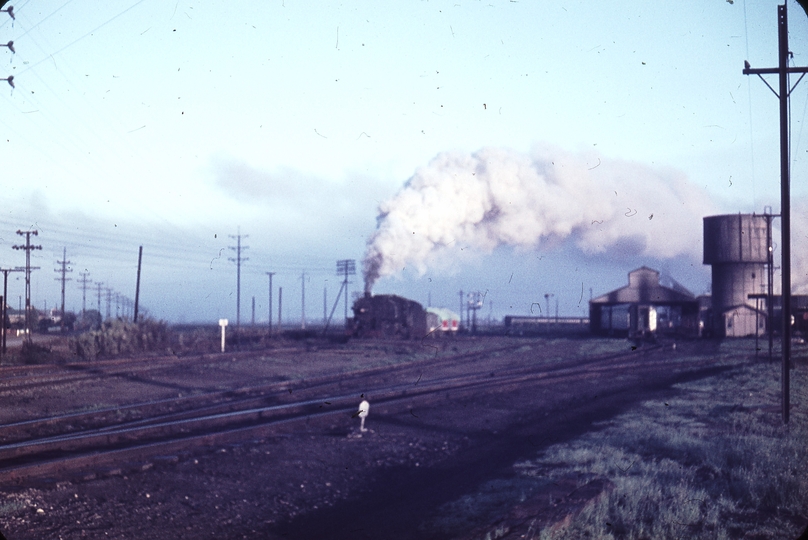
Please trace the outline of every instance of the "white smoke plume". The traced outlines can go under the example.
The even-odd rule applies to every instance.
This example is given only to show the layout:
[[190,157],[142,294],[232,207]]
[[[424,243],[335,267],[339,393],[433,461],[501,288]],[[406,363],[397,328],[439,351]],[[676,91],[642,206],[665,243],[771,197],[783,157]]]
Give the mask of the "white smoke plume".
[[364,261],[365,289],[368,293],[378,278],[394,274],[409,266],[423,274],[430,264],[456,254],[455,250],[468,247],[487,254],[501,244],[530,249],[546,248],[561,240],[570,239],[585,253],[601,253],[611,249],[630,250],[620,254],[667,258],[685,254],[701,261],[702,217],[716,212],[705,191],[690,184],[681,172],[607,158],[595,153],[573,154],[549,147],[538,147],[528,154],[497,148],[484,148],[474,153],[448,152],[437,155],[427,166],[419,168],[396,195],[380,205],[377,229],[369,239]]

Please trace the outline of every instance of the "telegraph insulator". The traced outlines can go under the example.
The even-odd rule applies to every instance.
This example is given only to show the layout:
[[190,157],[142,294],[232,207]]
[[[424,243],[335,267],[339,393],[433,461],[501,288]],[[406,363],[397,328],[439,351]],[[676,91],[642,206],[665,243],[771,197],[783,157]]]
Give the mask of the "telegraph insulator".
[[14,76],[11,75],[4,79],[0,79],[0,80],[4,80],[8,82],[9,85],[13,88],[15,88],[14,81],[13,83]]
[[6,44],[2,46],[7,46],[12,53],[16,53],[15,49],[14,48],[14,42],[12,41],[10,41]]
[[[15,14],[14,16],[13,6],[9,6],[8,8],[0,10],[0,11],[5,12],[7,12],[12,19],[15,20]],[[1,3],[0,3],[1,6],[3,4]]]

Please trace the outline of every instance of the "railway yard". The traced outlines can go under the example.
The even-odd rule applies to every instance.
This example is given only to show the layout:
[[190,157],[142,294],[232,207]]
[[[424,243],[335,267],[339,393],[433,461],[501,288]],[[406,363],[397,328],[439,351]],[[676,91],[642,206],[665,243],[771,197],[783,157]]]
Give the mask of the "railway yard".
[[[626,440],[612,471],[584,470],[577,463],[546,461],[594,433],[613,431],[618,419],[642,409],[658,415],[693,405],[706,381],[742,379],[740,368],[760,369],[748,342],[688,342],[633,346],[626,340],[472,337],[418,341],[352,340],[345,344],[321,340],[275,340],[265,349],[219,354],[157,355],[78,362],[0,367],[0,530],[8,539],[73,538],[504,538],[575,537],[575,521],[619,491],[621,479],[637,472],[644,461],[660,465],[671,456]],[[732,415],[747,413],[776,432],[779,418],[776,395],[767,387],[756,388],[723,408],[720,391],[715,390],[708,413],[688,412],[687,432],[708,438],[726,432],[716,411]],[[718,516],[707,503],[674,529],[682,537],[717,537],[718,523],[731,514],[739,526],[722,529],[728,537],[769,538],[743,503]],[[783,538],[808,524],[806,513],[790,510],[765,517],[773,531],[784,527]],[[645,529],[603,519],[596,537],[641,538]],[[804,386],[794,393],[792,430],[805,429]],[[371,404],[365,432],[361,431],[357,408],[364,398]],[[804,376],[805,361],[798,350],[797,382]],[[805,479],[798,479],[797,490],[808,498]]]

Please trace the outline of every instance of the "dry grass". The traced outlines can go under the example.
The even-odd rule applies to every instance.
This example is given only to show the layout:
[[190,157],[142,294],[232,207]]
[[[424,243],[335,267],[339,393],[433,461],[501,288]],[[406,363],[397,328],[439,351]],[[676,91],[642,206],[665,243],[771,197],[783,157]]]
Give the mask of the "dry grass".
[[726,342],[716,353],[716,363],[732,362],[737,368],[730,373],[676,386],[680,395],[668,401],[649,401],[576,440],[551,447],[537,459],[517,465],[522,476],[550,478],[579,474],[609,478],[615,488],[574,517],[567,526],[542,530],[541,539],[614,538],[797,538],[808,521],[808,463],[804,458],[808,434],[807,393],[808,376],[804,362],[792,372],[792,410],[790,424],[783,426],[779,416],[780,376],[779,364],[739,359],[737,347],[748,346],[748,342]]

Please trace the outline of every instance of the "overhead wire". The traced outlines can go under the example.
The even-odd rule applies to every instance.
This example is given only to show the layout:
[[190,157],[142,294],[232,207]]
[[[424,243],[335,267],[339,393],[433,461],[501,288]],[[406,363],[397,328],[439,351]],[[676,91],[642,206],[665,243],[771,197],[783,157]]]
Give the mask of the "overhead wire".
[[[60,111],[70,113],[70,117],[62,120],[62,124],[72,126],[69,133],[49,115],[44,114],[46,121],[61,137],[50,139],[65,155],[66,159],[61,159],[45,152],[45,158],[81,183],[85,179],[75,170],[69,169],[68,163],[74,163],[77,158],[84,168],[102,170],[109,167],[104,162],[100,162],[96,157],[98,153],[115,158],[115,163],[125,163],[131,161],[143,162],[147,161],[137,146],[124,136],[125,128],[111,129],[102,136],[91,124],[88,120],[94,117],[98,125],[109,124],[111,119],[118,118],[115,114],[101,116],[98,107],[89,105],[84,87],[80,88],[67,74],[64,68],[75,73],[66,59],[62,58],[60,63],[63,67],[57,71],[67,84],[75,89],[75,95],[84,102],[84,110],[80,112],[65,102],[60,92],[54,91],[35,69],[34,73],[45,89],[61,103]],[[97,31],[141,3],[143,0],[129,6],[82,36],[61,47],[54,53],[48,53],[31,32],[32,28],[38,27],[42,21],[31,24],[24,32],[43,54],[43,60],[29,64],[21,73],[24,73]],[[139,199],[139,208],[161,221],[166,221],[165,217],[155,210],[147,199],[136,190],[130,190],[126,195],[127,199]],[[39,105],[34,106],[35,110],[44,112],[49,109],[39,101],[32,90],[29,94],[29,87],[18,79],[21,91],[25,91],[28,99]],[[43,144],[30,144],[30,140],[17,131],[31,147],[42,153]],[[84,134],[87,134],[101,145],[100,152],[97,145],[90,145]],[[38,128],[41,124],[34,118],[25,118]],[[115,174],[128,169],[124,167],[108,173]],[[96,148],[96,153],[87,152],[87,148]],[[119,149],[126,148],[128,153],[124,156]],[[45,129],[37,129],[37,133],[47,133]],[[25,113],[19,106],[15,103],[18,112]],[[82,126],[84,131],[76,130],[74,126]],[[112,145],[112,139],[119,141],[119,145]],[[71,148],[66,147],[64,140],[70,144]],[[21,12],[20,19],[25,22],[24,16]],[[51,45],[46,45],[48,49],[52,49]],[[46,19],[52,16],[53,12]]]
[[[33,220],[31,228],[42,228],[41,243],[46,246],[45,252],[34,254],[34,261],[44,269],[61,255],[65,247],[75,268],[84,267],[102,277],[107,284],[113,284],[135,266],[134,257],[137,246],[144,245],[151,265],[160,269],[161,279],[170,279],[178,272],[188,272],[190,267],[212,271],[216,276],[234,274],[234,265],[228,259],[230,247],[225,237],[214,241],[197,234],[190,243],[186,235],[174,234],[179,240],[165,241],[165,229],[182,233],[170,221],[146,204],[142,207],[158,217],[161,226],[150,224],[148,228],[131,232],[132,224],[126,230],[92,229],[80,226],[72,227],[54,217]],[[69,75],[73,71],[68,58],[61,57],[59,74],[84,102],[85,111],[78,111],[42,77],[36,68],[101,29],[143,2],[139,0],[94,28],[50,53],[53,48],[45,37],[37,39],[34,31],[73,1],[69,0],[37,22],[23,16],[19,24],[23,36],[36,46],[42,54],[41,59],[30,61],[31,55],[27,50],[18,58],[25,66],[16,76],[32,72],[45,90],[45,94],[32,92],[37,89],[24,79],[17,79],[18,91],[35,108],[46,109],[42,96],[49,93],[59,102],[62,115],[43,114],[23,117],[29,126],[24,132],[18,129],[22,124],[10,124],[0,120],[20,140],[77,181],[82,181],[82,175],[74,167],[97,169],[104,167],[96,157],[85,153],[90,140],[97,141],[113,155],[122,158],[119,147],[111,144],[109,134],[114,134],[131,153],[139,154],[140,148],[122,136],[123,131],[114,129],[102,134],[88,122],[88,118],[99,115],[99,111],[88,103],[85,93]],[[243,267],[245,276],[265,278],[265,270],[274,270],[278,275],[277,279],[285,275],[296,278],[301,271],[317,276],[334,274],[330,264],[311,258],[300,265],[272,264],[279,259],[264,248],[250,251],[252,261]],[[74,156],[72,160],[64,160],[42,149],[43,145],[32,140],[28,133],[43,133],[54,130],[58,136],[51,138],[58,151]],[[19,228],[21,222],[31,221],[25,210],[18,216],[0,218],[0,226],[8,226],[9,232]],[[6,99],[20,115],[26,114],[19,100]],[[200,228],[212,234],[215,228],[200,224]],[[79,124],[83,130],[78,138],[73,127]],[[50,280],[45,278],[42,289],[48,289]],[[109,125],[111,119],[108,115],[100,121]],[[64,125],[72,126],[68,132]]]
[[[34,72],[45,88],[60,101],[62,105],[61,109],[72,112],[71,119],[62,122],[72,126],[83,125],[94,140],[100,141],[110,155],[117,154],[121,162],[126,162],[126,158],[131,156],[121,156],[118,146],[112,146],[108,135],[112,134],[123,142],[121,146],[138,155],[140,147],[135,145],[121,137],[123,131],[114,129],[102,135],[87,122],[87,118],[93,114],[98,115],[97,107],[90,106],[84,92],[69,77],[63,69],[57,70],[69,85],[77,90],[76,94],[82,98],[87,106],[84,111],[77,112],[63,100],[59,92],[55,92],[39,75],[36,69]],[[101,168],[105,167],[95,158],[96,153],[91,156],[84,150],[89,146],[86,139],[77,138],[73,127],[69,133],[59,124],[54,121],[58,118],[45,115],[44,120],[47,125],[54,127],[60,136],[52,139],[57,147],[63,152],[72,156],[70,160],[60,158],[45,151],[44,156],[53,164],[78,181],[84,180],[81,174],[74,168],[69,168],[71,163],[76,167],[75,156],[78,156],[82,168]],[[159,220],[167,223],[168,219],[149,204],[150,199],[144,199],[140,196],[142,203],[139,208],[148,212]],[[43,59],[53,56],[34,38],[31,29],[40,26],[41,20],[24,30],[24,35],[28,35],[43,53]],[[31,123],[39,133],[48,132],[43,127],[42,118],[31,117]],[[19,136],[29,143],[30,147],[42,152],[43,145],[34,143],[22,132],[18,131]],[[138,1],[108,20],[102,24],[95,27],[94,31],[101,28],[139,3]],[[24,71],[28,71],[42,62],[30,64]],[[30,97],[32,93],[27,97],[35,103],[42,103],[35,97]],[[15,103],[19,113],[28,113]],[[103,119],[106,123],[110,121],[110,115]],[[64,46],[56,52],[63,51],[68,47]],[[21,90],[27,91],[28,87],[24,85]],[[138,197],[139,193],[135,190],[133,196]],[[208,232],[213,232],[213,228],[208,228]],[[70,43],[75,44],[79,40],[74,40]],[[66,60],[62,59],[61,64],[65,64]],[[55,12],[50,14],[46,18],[53,16]],[[41,104],[38,109],[45,109]],[[72,146],[65,146],[65,141]],[[62,5],[63,9],[69,2]],[[205,227],[204,222],[201,227]]]
[[[800,122],[800,127],[795,147],[798,149],[800,148],[801,138],[803,131],[806,116],[806,112],[808,112],[808,93],[806,93],[806,100],[804,105],[802,118]],[[791,101],[789,96],[789,122],[791,122],[791,112],[790,105]],[[790,60],[793,68],[794,66],[794,61],[792,57]],[[789,154],[791,157],[791,147],[789,150]],[[789,133],[791,130],[791,126],[789,126]],[[793,140],[790,136],[789,141]],[[789,89],[790,87],[790,81],[789,83]]]
[[[750,133],[750,153],[749,151],[751,169],[752,201],[752,207],[756,209],[756,179],[754,153],[754,131],[753,126],[751,82],[750,77],[746,77],[747,82],[748,100],[749,125]],[[746,0],[743,3],[744,27],[746,55],[747,61],[749,58],[749,39],[748,24]]]
[[[27,33],[36,28],[41,24],[45,22],[53,16],[59,12],[65,7],[75,0],[68,0],[61,5],[61,6],[51,13],[38,21],[37,24],[30,28],[24,33],[18,37],[18,39],[27,35]],[[15,7],[15,12],[20,13],[24,13],[27,5],[29,1],[26,0],[22,5]],[[0,29],[8,22],[7,20],[4,24],[0,25]]]
[[[173,270],[187,271],[193,268],[229,272],[229,266],[227,258],[230,254],[228,246],[223,243],[211,247],[195,246],[179,241],[168,242],[148,239],[124,232],[119,233],[92,231],[83,231],[78,228],[71,228],[55,225],[49,222],[37,223],[41,241],[50,236],[56,254],[60,255],[61,248],[66,247],[73,253],[74,262],[78,263],[81,256],[95,262],[102,262],[109,267],[131,266],[132,262],[122,262],[122,257],[135,253],[139,245],[145,246],[150,259],[164,271]],[[315,273],[328,273],[333,270],[312,259],[311,264],[292,265],[284,264],[271,264],[270,259],[278,259],[264,250],[258,251],[254,250],[250,253],[254,262],[245,268],[246,272],[263,276],[264,267],[271,266],[273,270],[284,273],[305,270]],[[6,224],[10,228],[14,225],[6,219],[0,219],[0,226]],[[256,264],[262,267],[253,269]],[[211,263],[218,260],[216,265]]]
[[41,60],[29,66],[24,70],[19,73],[22,74],[48,60],[48,58],[55,56],[79,42],[130,11],[134,8],[147,0],[137,0],[135,3],[130,5],[129,7],[115,15],[96,27],[70,42]]

